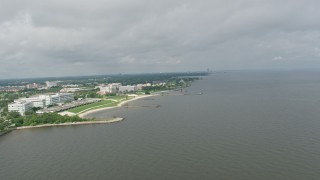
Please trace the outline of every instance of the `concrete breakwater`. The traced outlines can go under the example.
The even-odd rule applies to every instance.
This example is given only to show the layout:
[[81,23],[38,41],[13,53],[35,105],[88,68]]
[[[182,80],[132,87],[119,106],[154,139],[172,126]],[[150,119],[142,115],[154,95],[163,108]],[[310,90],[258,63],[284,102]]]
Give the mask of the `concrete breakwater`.
[[45,124],[33,126],[27,126],[17,127],[16,130],[28,129],[33,128],[49,127],[60,126],[64,126],[81,125],[98,124],[103,124],[119,122],[125,119],[117,116],[116,118],[108,120],[100,120],[86,121],[76,122],[72,122],[57,124]]
[[8,130],[0,132],[0,136],[2,136],[12,131],[13,130]]

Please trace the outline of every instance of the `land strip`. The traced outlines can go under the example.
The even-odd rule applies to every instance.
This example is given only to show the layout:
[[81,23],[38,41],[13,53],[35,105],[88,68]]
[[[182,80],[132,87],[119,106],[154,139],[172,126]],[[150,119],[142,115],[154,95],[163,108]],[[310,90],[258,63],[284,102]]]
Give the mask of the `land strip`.
[[95,109],[91,109],[87,111],[79,113],[80,114],[76,114],[80,117],[83,118],[88,115],[92,113],[100,111],[114,108],[123,106],[123,105],[132,101],[144,98],[151,97],[155,96],[155,94],[151,94],[153,95],[143,95],[137,96],[131,99],[123,100],[121,100],[116,103],[112,106],[108,107],[103,107]]
[[49,127],[60,126],[64,126],[81,125],[98,124],[103,124],[110,123],[119,122],[125,119],[117,116],[116,118],[108,120],[101,120],[87,121],[75,122],[71,122],[56,124],[46,124],[31,126],[27,126],[17,127],[16,130],[29,129],[34,128]]

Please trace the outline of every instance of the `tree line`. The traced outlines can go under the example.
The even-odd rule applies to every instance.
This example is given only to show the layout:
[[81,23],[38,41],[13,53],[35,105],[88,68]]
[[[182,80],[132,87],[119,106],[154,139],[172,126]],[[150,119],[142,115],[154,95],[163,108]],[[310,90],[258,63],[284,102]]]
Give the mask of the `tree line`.
[[31,113],[30,115],[22,116],[17,112],[8,112],[6,117],[0,117],[0,131],[8,130],[8,129],[16,127],[27,126],[32,126],[44,124],[58,124],[70,122],[77,122],[86,121],[89,119],[85,119],[78,117],[80,116],[64,116],[60,115],[57,113],[49,113],[39,114]]

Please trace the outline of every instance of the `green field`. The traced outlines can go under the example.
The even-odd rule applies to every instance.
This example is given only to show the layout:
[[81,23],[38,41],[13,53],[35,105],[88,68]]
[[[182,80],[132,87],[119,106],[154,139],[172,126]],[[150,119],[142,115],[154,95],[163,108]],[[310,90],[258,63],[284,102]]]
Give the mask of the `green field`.
[[[109,96],[111,97],[107,96],[106,95],[106,100],[117,100],[115,101],[123,100],[127,98],[127,96]],[[129,98],[130,100],[130,97]]]
[[127,98],[126,96],[115,96],[103,100],[99,102],[94,103],[85,105],[70,109],[67,111],[78,114],[81,113],[91,110],[103,108],[108,107],[112,107],[117,105],[121,102],[128,99],[131,99],[131,97]]
[[102,101],[94,103],[81,106],[67,110],[70,112],[76,113],[85,112],[90,110],[97,109],[101,108],[108,107],[116,106],[119,102],[117,102],[110,100],[102,100]]

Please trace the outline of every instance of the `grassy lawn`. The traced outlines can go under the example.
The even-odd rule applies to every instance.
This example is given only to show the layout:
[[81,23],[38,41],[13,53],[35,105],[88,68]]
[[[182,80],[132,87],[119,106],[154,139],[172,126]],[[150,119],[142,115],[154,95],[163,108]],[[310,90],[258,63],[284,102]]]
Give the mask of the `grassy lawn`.
[[100,102],[98,102],[81,106],[67,110],[70,112],[78,114],[78,113],[82,113],[87,111],[101,108],[117,106],[116,105],[123,101],[130,99],[132,99],[132,97],[122,96],[114,96],[112,97],[108,97],[108,98],[103,100]]
[[126,99],[128,97],[124,96],[108,96],[104,97],[108,100],[108,99],[113,100],[114,100],[118,101],[122,99]]
[[102,108],[106,107],[110,107],[114,106],[118,104],[118,102],[115,102],[111,100],[102,100],[104,101],[94,103],[81,106],[67,110],[70,112],[77,113],[83,112],[94,109]]

